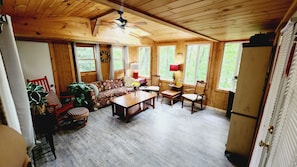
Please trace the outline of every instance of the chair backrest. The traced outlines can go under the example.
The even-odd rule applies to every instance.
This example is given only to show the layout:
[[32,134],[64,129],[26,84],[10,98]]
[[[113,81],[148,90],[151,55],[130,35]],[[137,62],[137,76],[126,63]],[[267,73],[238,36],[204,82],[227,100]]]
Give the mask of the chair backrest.
[[159,86],[160,80],[160,75],[152,75],[151,78],[151,85],[154,86]]
[[27,79],[28,84],[30,82],[31,82],[35,84],[37,84],[43,86],[43,87],[47,93],[48,92],[50,91],[50,85],[49,84],[46,76],[45,76],[42,78],[31,80]]
[[196,82],[195,93],[196,94],[201,94],[199,95],[204,94],[205,94],[206,88],[207,83],[205,81],[199,80]]

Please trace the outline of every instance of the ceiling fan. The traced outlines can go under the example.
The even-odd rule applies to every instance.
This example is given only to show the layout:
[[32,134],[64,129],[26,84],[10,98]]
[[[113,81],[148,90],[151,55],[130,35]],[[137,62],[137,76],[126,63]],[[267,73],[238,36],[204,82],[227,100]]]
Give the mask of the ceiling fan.
[[136,26],[142,25],[146,25],[147,23],[144,21],[135,22],[131,22],[124,18],[123,17],[124,12],[122,10],[118,10],[117,13],[119,14],[119,18],[116,19],[110,22],[108,21],[102,21],[101,23],[104,25],[114,25],[114,24],[118,26],[119,28],[124,29],[127,27],[135,29],[140,28]]
[[117,11],[120,16],[118,19],[115,19],[115,23],[121,28],[124,29],[126,25],[128,22],[127,20],[122,17],[123,11],[118,11],[120,10]]

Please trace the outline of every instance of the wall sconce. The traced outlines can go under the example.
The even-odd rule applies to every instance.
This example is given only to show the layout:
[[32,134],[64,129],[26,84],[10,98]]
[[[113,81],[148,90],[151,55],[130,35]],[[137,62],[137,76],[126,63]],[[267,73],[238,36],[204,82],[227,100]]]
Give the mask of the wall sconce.
[[135,63],[131,63],[130,65],[130,69],[133,70],[133,78],[136,79],[138,78],[138,75],[139,65],[136,61]]

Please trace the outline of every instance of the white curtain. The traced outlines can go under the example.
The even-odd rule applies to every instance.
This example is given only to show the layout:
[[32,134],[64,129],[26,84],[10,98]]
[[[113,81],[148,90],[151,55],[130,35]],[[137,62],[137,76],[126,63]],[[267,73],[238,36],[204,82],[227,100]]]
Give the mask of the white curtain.
[[129,48],[126,46],[124,46],[123,53],[125,68],[124,66],[125,72],[125,76],[129,76]]
[[[4,65],[7,78],[1,74],[1,78],[5,80],[8,79],[8,81],[11,93],[19,121],[21,132],[26,141],[28,147],[31,147],[34,143],[34,134],[31,115],[30,110],[29,102],[26,90],[26,85],[22,70],[18,52],[13,32],[11,19],[10,16],[6,16],[7,23],[6,21],[3,26],[3,31],[0,35],[0,48],[3,58]],[[15,113],[13,113],[13,107],[10,107],[11,111],[6,112],[7,115],[12,114],[11,118],[14,118]],[[11,100],[10,103],[13,103]],[[7,98],[6,96],[5,94],[5,98]],[[11,105],[13,104],[8,104]]]
[[99,44],[96,44],[95,49],[96,66],[97,76],[97,80],[103,80],[101,67],[100,52],[100,48]]
[[81,82],[81,77],[79,68],[77,54],[77,50],[76,43],[74,42],[72,43],[73,53],[75,58],[76,72],[78,82]]
[[114,64],[113,60],[114,62],[113,57],[113,46],[111,46],[110,53],[111,51],[110,56],[111,54],[110,64],[110,68],[109,79],[114,79]]

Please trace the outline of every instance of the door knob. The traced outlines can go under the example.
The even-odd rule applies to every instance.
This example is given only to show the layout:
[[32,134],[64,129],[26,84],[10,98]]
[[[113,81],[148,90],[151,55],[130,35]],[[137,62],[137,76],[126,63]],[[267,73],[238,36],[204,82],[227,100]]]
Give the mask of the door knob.
[[264,147],[268,148],[270,146],[269,142],[266,143],[261,140],[259,144],[260,147]]

